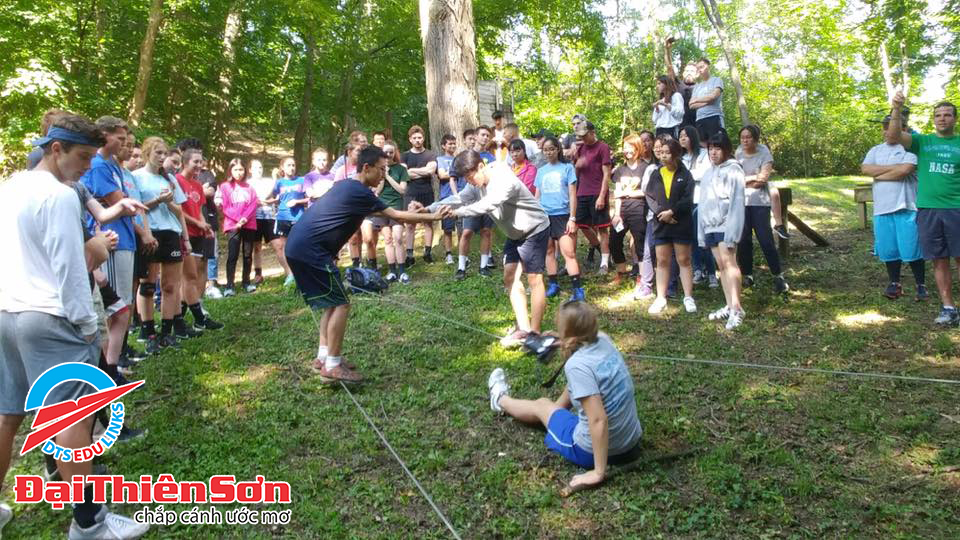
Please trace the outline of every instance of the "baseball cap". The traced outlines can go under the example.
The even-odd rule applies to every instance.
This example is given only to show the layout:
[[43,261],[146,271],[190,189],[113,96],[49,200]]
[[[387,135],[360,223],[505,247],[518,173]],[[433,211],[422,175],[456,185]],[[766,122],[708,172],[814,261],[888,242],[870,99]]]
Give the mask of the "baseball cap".
[[584,114],[578,113],[572,117],[571,121],[574,122],[582,122],[587,121],[587,117]]

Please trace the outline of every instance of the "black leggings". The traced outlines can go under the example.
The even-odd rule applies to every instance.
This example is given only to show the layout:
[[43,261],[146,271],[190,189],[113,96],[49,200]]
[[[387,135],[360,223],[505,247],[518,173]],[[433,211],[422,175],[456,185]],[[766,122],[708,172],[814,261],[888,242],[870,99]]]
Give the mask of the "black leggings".
[[621,217],[623,221],[623,229],[618,233],[612,226],[610,230],[610,250],[612,261],[616,264],[624,264],[626,260],[624,249],[624,243],[628,231],[633,237],[635,251],[638,261],[643,261],[643,257],[644,243],[647,225],[646,216],[646,207],[638,211],[629,211],[625,212],[621,208]]
[[226,271],[227,285],[230,289],[234,286],[237,261],[242,247],[243,256],[242,271],[242,282],[243,286],[249,285],[252,262],[252,257],[254,242],[257,235],[257,231],[240,228],[230,232],[228,240],[228,254]]
[[766,260],[773,275],[779,275],[782,271],[780,258],[774,242],[773,233],[770,223],[771,211],[771,206],[746,206],[744,226],[742,236],[738,245],[737,256],[737,261],[743,275],[753,275],[753,246],[752,235],[754,231]]

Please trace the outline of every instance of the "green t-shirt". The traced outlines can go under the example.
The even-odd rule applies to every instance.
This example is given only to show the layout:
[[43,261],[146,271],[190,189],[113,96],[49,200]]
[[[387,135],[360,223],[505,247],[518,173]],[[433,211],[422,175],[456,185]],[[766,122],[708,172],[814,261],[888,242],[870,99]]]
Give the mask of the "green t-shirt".
[[[387,206],[396,210],[404,210],[403,196],[384,178],[384,186],[379,197]],[[409,182],[409,175],[406,168],[399,164],[395,164],[388,167],[388,172],[393,179],[398,183]]]
[[914,134],[909,151],[918,156],[917,174],[918,184],[917,208],[937,208],[960,209],[960,136],[940,137],[934,134]]

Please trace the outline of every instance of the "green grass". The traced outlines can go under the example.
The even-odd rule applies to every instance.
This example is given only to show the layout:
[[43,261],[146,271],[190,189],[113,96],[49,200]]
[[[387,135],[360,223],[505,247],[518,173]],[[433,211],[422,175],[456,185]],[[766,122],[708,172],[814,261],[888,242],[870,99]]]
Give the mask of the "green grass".
[[[485,335],[371,298],[355,297],[345,348],[370,380],[356,395],[464,538],[594,537],[617,538],[688,537],[731,538],[956,538],[960,527],[960,476],[949,468],[960,464],[960,387],[700,366],[630,358],[648,458],[689,449],[694,453],[669,462],[653,461],[610,480],[603,488],[562,499],[558,492],[577,470],[543,449],[541,432],[489,413],[485,377],[494,366],[506,366],[516,396],[538,397],[540,383],[552,370],[517,352],[505,351]],[[110,451],[103,460],[113,473],[127,475],[171,473],[181,480],[200,480],[223,473],[291,482],[293,491],[292,522],[284,527],[156,527],[151,538],[379,537],[444,538],[448,533],[340,388],[323,386],[308,369],[316,347],[314,322],[301,300],[272,281],[258,293],[210,303],[210,309],[228,327],[144,362],[136,374],[148,383],[128,400],[130,423],[150,430],[147,441]],[[603,310],[602,327],[628,353],[731,360],[960,379],[957,332],[934,329],[937,300],[916,304],[910,295],[894,303],[881,297],[885,271],[871,255],[872,233],[859,229],[850,190],[856,177],[794,180],[794,212],[831,241],[827,249],[797,237],[787,268],[792,291],[787,301],[773,296],[770,276],[760,267],[757,286],[745,293],[746,324],[732,335],[704,317],[723,300],[719,290],[697,289],[701,314],[688,316],[673,301],[665,317],[652,318],[621,289],[598,277],[587,278],[587,296]],[[416,265],[412,286],[392,288],[388,298],[431,310],[488,332],[501,333],[512,323],[499,279],[453,281],[444,264]],[[4,537],[62,537],[70,514],[39,505],[20,505]],[[39,471],[41,459],[37,451],[16,462],[2,497],[10,500],[12,475]]]

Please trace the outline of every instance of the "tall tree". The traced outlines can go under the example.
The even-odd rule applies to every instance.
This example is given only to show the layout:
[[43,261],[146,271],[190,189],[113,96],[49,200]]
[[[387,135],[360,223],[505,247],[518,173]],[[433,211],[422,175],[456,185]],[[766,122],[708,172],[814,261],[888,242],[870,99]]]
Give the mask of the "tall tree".
[[219,93],[217,97],[212,142],[211,146],[214,159],[214,166],[218,168],[223,164],[223,158],[229,136],[229,119],[231,102],[237,42],[241,35],[242,25],[241,5],[239,1],[234,1],[229,8],[224,27],[222,46],[223,63],[221,65],[218,79],[219,83]]
[[131,125],[135,127],[139,125],[143,113],[153,66],[153,54],[163,15],[163,0],[152,0],[149,13],[146,33],[140,51],[140,60],[136,84],[128,119]]
[[316,40],[311,30],[307,30],[302,36],[306,49],[304,57],[304,85],[299,116],[294,139],[294,157],[299,169],[304,170],[308,168],[310,163],[310,149],[306,146],[308,138],[314,82],[314,68],[316,53]]
[[717,33],[721,47],[729,67],[732,83],[737,96],[737,101],[742,124],[746,125],[750,123],[748,110],[740,75],[739,69],[732,52],[726,30],[720,14],[719,9],[715,0],[700,0],[706,15]]
[[466,129],[477,125],[478,102],[476,88],[476,52],[472,0],[419,0],[421,35],[425,68],[431,148],[439,149],[441,137],[446,133],[451,133],[458,137]]

